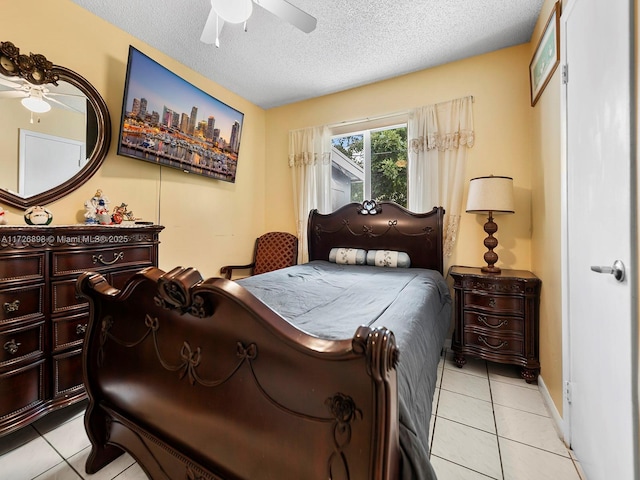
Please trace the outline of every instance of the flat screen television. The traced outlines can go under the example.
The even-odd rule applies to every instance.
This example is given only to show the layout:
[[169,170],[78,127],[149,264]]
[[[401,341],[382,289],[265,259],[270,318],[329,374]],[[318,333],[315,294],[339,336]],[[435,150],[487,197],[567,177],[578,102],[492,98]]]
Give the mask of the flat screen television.
[[130,45],[118,145],[118,154],[199,175],[230,182],[235,182],[244,114],[217,99],[170,71]]

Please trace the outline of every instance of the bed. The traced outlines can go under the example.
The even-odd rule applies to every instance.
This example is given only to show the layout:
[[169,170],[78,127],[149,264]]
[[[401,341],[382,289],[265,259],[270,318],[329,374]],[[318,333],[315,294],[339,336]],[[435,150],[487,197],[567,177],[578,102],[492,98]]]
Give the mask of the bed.
[[[89,400],[84,422],[92,447],[85,470],[93,474],[127,451],[151,479],[435,479],[428,457],[428,432],[438,361],[451,320],[451,298],[442,274],[442,207],[418,215],[390,202],[352,203],[326,215],[311,211],[308,220],[309,263],[235,281],[218,278],[203,279],[196,269],[177,267],[167,273],[153,266],[136,273],[121,291],[111,287],[103,275],[86,271],[77,281],[77,292],[89,300],[91,313],[83,351],[84,379]],[[395,262],[409,258],[410,268],[344,264],[340,257],[347,248],[369,252],[402,252]]]

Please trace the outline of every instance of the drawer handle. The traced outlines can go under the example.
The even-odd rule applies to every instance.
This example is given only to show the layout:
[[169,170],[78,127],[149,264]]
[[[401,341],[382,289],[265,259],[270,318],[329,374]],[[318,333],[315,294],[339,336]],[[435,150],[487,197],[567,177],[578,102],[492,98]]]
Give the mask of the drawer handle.
[[499,345],[493,345],[489,343],[488,342],[486,338],[482,336],[478,336],[478,340],[486,346],[495,350],[497,350],[507,346],[509,342],[505,341],[501,341]]
[[86,332],[87,328],[87,324],[78,324],[76,327],[76,334],[80,336],[84,336]]
[[488,302],[488,306],[491,308],[495,308],[496,304],[496,302],[495,298],[491,297]]
[[98,255],[93,255],[92,258],[94,264],[95,264],[99,262],[103,264],[104,265],[112,265],[116,263],[118,261],[124,258],[124,252],[120,252],[116,253],[114,251],[114,258],[112,261],[108,261],[104,260],[102,254]]
[[4,305],[4,309],[6,313],[8,313],[15,312],[19,310],[20,300],[16,300],[12,302],[5,302]]
[[480,323],[484,324],[486,326],[491,328],[498,329],[508,324],[508,320],[506,319],[501,320],[500,323],[494,325],[489,323],[488,322],[486,317],[481,315],[477,315],[477,321]]
[[4,344],[4,349],[11,354],[14,355],[18,352],[20,344],[22,343],[17,342],[13,339]]

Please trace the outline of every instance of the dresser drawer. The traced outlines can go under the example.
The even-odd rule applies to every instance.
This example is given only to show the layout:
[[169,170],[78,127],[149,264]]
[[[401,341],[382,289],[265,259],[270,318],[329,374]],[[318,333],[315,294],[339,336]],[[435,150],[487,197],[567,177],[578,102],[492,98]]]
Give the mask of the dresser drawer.
[[53,351],[58,352],[70,347],[83,344],[89,318],[88,312],[87,312],[69,317],[67,317],[53,320]]
[[39,253],[35,254],[26,254],[6,255],[0,256],[0,284],[8,282],[15,282],[36,281],[44,279],[44,253]]
[[153,255],[153,247],[150,245],[146,246],[102,248],[102,249],[54,252],[53,257],[52,270],[52,275],[57,276],[72,274],[78,274],[85,271],[102,271],[114,268],[119,268],[136,265],[145,266],[151,265],[155,259]]
[[0,290],[0,324],[11,322],[31,316],[43,314],[44,285],[31,285],[26,287],[20,287],[4,289]]
[[54,382],[53,398],[61,397],[76,396],[84,391],[82,359],[82,350],[78,349],[73,351],[58,355],[54,355],[53,360]]
[[472,291],[464,293],[464,302],[465,308],[474,308],[496,313],[510,313],[520,315],[522,314],[524,307],[524,298],[519,296],[514,296],[494,295]]
[[490,334],[497,332],[504,333],[502,334],[511,333],[524,335],[524,320],[522,317],[504,316],[496,316],[485,314],[481,312],[465,311],[464,314],[464,329],[468,326],[481,329]]
[[524,352],[524,342],[523,337],[519,337],[498,335],[492,335],[476,329],[466,329],[464,332],[464,346],[474,348],[480,351],[496,355],[513,356],[511,355],[522,356]]
[[58,281],[53,281],[51,284],[52,306],[52,313],[57,314],[84,308],[88,306],[87,300],[78,296],[76,292],[76,277]]
[[4,418],[17,416],[28,409],[32,409],[45,402],[44,378],[44,369],[45,363],[43,359],[38,362],[16,370],[0,374],[0,428],[4,422]]
[[35,359],[44,354],[44,321],[39,321],[41,322],[7,330],[0,333],[0,368],[6,367],[30,358]]

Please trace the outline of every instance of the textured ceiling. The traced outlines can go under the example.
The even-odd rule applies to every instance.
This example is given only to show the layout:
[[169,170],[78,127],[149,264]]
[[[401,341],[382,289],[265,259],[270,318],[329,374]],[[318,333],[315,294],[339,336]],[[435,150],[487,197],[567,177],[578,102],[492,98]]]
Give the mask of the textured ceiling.
[[255,4],[249,23],[245,33],[241,25],[224,24],[219,48],[199,42],[210,8],[210,0],[71,0],[77,4],[255,104],[266,109],[339,91],[519,44],[529,42],[544,0],[288,0],[293,4],[317,18],[317,28],[307,35]]

